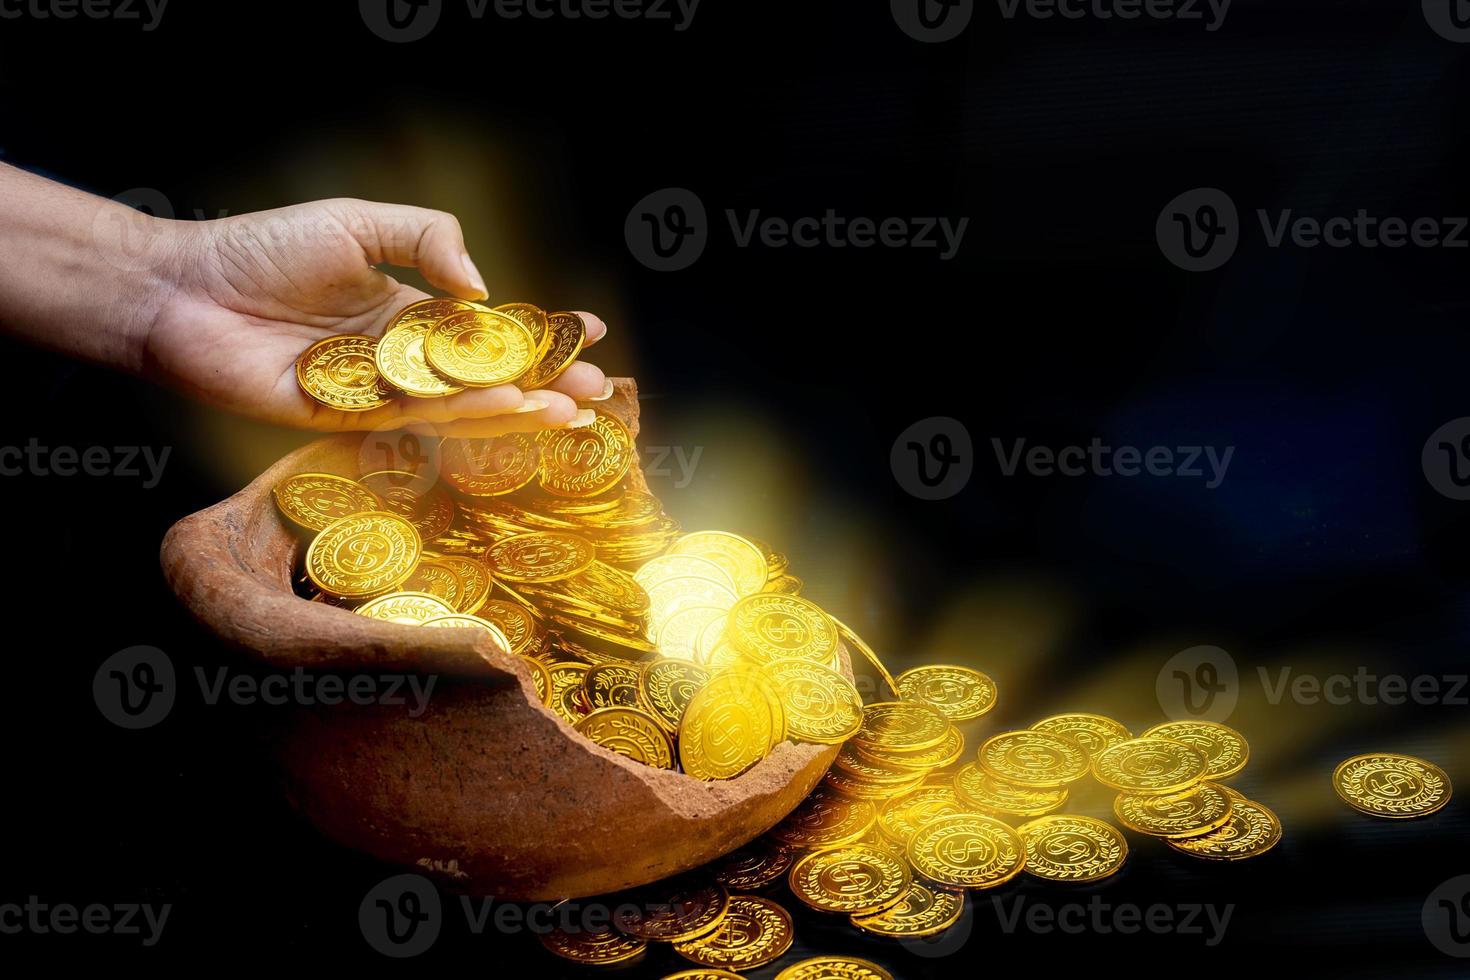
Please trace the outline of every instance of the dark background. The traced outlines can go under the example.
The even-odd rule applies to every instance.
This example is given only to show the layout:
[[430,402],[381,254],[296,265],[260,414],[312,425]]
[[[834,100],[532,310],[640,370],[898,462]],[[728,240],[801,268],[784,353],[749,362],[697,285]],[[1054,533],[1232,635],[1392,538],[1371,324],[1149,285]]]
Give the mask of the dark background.
[[[995,676],[1002,703],[969,737],[1072,708],[1112,713],[1137,731],[1162,719],[1153,679],[1170,654],[1201,643],[1228,649],[1247,678],[1234,724],[1252,740],[1254,762],[1238,785],[1282,815],[1286,841],[1261,860],[1214,868],[1136,838],[1127,872],[1086,893],[1015,883],[1007,899],[1236,904],[1225,943],[1208,949],[1198,937],[1002,934],[986,893],[976,896],[973,938],[951,957],[930,960],[800,916],[803,948],[873,957],[902,977],[958,976],[1025,965],[1085,969],[1106,961],[1211,974],[1285,963],[1368,977],[1465,975],[1425,939],[1419,908],[1440,881],[1467,872],[1465,803],[1404,826],[1353,816],[1331,796],[1331,766],[1357,751],[1398,750],[1429,756],[1470,786],[1470,730],[1464,705],[1267,704],[1255,668],[1331,673],[1464,674],[1466,506],[1434,492],[1419,463],[1429,433],[1469,411],[1465,383],[1465,250],[1267,247],[1254,211],[1436,218],[1467,214],[1466,50],[1429,30],[1417,3],[1237,1],[1218,32],[1197,23],[1006,20],[983,2],[962,39],[930,46],[904,36],[883,4],[704,2],[687,32],[666,23],[473,20],[453,1],[430,38],[397,46],[373,36],[352,4],[171,2],[155,32],[121,21],[0,19],[0,158],[109,197],[152,187],[183,217],[233,214],[337,195],[433,206],[457,213],[494,298],[601,312],[612,332],[589,359],[644,388],[644,444],[703,452],[692,483],[654,476],[654,488],[686,526],[730,527],[776,543],[817,600],[865,634],[896,666],[956,657]],[[172,522],[231,493],[304,436],[228,419],[139,381],[5,344],[0,444],[173,447],[157,489],[126,478],[5,477],[4,587],[12,613],[1,727],[10,786],[0,849],[0,901],[173,903],[175,911],[157,948],[124,937],[0,936],[0,946],[50,956],[211,966],[228,961],[380,966],[356,927],[357,901],[386,871],[323,842],[285,806],[254,734],[263,711],[184,700],[160,727],[126,733],[101,718],[88,692],[98,663],[126,645],[155,644],[183,665],[223,658],[175,605],[157,569],[157,544]],[[945,263],[931,250],[734,247],[723,210],[782,215],[970,218],[960,255]],[[1098,437],[1113,445],[1236,447],[1227,479],[1003,476],[990,439],[1063,447]],[[1202,185],[1227,190],[1244,219],[1241,247],[1221,270],[1187,274],[1160,255],[1153,223],[1167,200]],[[711,213],[711,246],[689,270],[653,273],[629,255],[622,228],[634,201],[671,185],[695,190]],[[961,420],[975,442],[975,477],[957,497],[929,503],[904,493],[889,465],[890,445],[907,425],[941,414]],[[528,937],[473,936],[454,922],[422,963],[561,971]]]

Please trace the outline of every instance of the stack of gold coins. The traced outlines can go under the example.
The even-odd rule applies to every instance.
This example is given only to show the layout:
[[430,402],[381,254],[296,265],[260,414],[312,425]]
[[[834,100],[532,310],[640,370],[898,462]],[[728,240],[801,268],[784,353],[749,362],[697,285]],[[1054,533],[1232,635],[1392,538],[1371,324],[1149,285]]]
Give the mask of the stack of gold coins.
[[380,338],[357,335],[332,336],[309,347],[298,359],[296,370],[299,387],[320,404],[343,411],[365,411],[384,406],[398,395],[420,398],[442,397],[470,388],[514,383],[524,390],[541,389],[561,375],[580,354],[586,339],[585,325],[577,313],[548,313],[531,304],[518,302],[491,307],[468,301],[438,298],[411,303],[392,318]]

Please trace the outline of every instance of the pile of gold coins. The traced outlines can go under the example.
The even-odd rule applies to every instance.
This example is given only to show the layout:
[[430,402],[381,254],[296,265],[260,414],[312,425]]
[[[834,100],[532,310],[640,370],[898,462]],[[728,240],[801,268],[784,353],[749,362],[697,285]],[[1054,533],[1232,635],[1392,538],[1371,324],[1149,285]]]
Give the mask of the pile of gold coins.
[[366,411],[384,406],[397,395],[426,398],[450,395],[468,388],[515,384],[527,391],[542,388],[558,377],[579,356],[586,339],[585,325],[577,313],[549,313],[529,303],[509,303],[492,308],[468,301],[440,298],[418,301],[397,312],[380,338],[360,335],[338,335],[313,344],[297,359],[296,374],[301,389],[319,403],[343,411]]

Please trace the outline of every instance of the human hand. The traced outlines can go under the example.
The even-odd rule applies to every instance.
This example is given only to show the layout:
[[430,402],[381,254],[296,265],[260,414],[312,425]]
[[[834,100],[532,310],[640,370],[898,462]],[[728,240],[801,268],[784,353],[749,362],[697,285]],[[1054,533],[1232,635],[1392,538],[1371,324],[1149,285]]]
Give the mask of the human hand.
[[[167,292],[141,339],[143,373],[229,411],[280,424],[331,431],[376,429],[397,421],[426,420],[443,435],[476,437],[569,424],[577,414],[576,401],[607,397],[607,381],[598,367],[578,361],[544,390],[522,392],[512,385],[472,389],[441,398],[397,398],[388,406],[364,412],[343,412],[318,403],[301,390],[294,375],[297,358],[311,344],[339,333],[380,336],[397,310],[428,295],[374,268],[380,264],[418,268],[432,285],[461,299],[485,299],[487,288],[467,255],[458,221],[450,214],[414,207],[335,199],[204,222],[169,222],[169,258],[158,272]],[[606,334],[602,320],[583,312],[589,346]]]

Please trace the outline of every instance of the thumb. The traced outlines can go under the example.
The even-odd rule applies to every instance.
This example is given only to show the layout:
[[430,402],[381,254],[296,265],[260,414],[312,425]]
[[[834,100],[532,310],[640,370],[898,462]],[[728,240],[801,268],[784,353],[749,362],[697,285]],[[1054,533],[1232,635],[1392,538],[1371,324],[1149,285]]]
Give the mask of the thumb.
[[446,212],[417,207],[353,200],[336,202],[345,213],[341,215],[347,228],[363,249],[370,264],[386,263],[397,266],[417,268],[432,285],[460,298],[479,300],[489,296],[484,281],[468,254],[458,219]]

